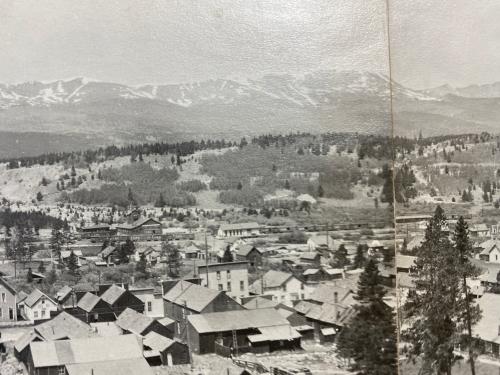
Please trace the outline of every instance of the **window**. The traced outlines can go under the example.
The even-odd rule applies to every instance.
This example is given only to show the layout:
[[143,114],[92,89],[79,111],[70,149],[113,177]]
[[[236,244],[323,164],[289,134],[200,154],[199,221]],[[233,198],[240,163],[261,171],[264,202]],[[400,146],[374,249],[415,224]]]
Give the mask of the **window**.
[[216,275],[218,281],[219,280],[221,279],[221,275],[220,271],[216,271]]
[[58,375],[64,375],[66,374],[65,367],[60,367],[58,370]]
[[226,271],[226,276],[229,281],[231,278],[231,271],[229,270]]
[[286,284],[284,284],[283,287],[283,291],[286,292],[287,290]]
[[35,311],[34,314],[34,318],[37,319],[38,317],[38,311]]
[[245,289],[245,285],[244,281],[240,281],[240,291],[244,291]]
[[304,290],[304,284],[301,283],[301,290]]
[[3,318],[3,310],[4,309],[0,308],[0,318]]
[[42,319],[44,316],[45,318],[46,312],[46,310],[44,309],[42,309],[41,314]]
[[305,297],[304,293],[301,294],[301,299],[303,300]]
[[147,303],[147,309],[150,313],[152,310],[152,303],[153,302],[149,301]]
[[219,291],[223,291],[223,285],[222,284],[218,284],[218,289]]
[[227,291],[231,292],[231,284],[229,281],[227,284]]
[[2,302],[6,302],[6,293],[2,292],[1,294],[1,298]]

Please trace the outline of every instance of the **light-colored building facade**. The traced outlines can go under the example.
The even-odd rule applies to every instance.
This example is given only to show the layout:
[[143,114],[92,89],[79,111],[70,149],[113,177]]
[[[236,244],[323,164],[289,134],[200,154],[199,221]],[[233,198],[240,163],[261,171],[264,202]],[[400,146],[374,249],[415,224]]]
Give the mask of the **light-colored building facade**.
[[308,298],[311,289],[309,288],[297,278],[290,273],[272,270],[270,270],[259,280],[256,281],[251,285],[250,290],[253,294],[262,295],[272,295],[273,301],[285,304],[292,307],[294,301],[301,300]]
[[198,266],[198,274],[201,280],[201,285],[208,288],[220,291],[224,291],[229,296],[239,301],[241,297],[246,297],[249,295],[248,272],[248,261],[235,261],[237,262],[219,263],[214,263],[207,266]]

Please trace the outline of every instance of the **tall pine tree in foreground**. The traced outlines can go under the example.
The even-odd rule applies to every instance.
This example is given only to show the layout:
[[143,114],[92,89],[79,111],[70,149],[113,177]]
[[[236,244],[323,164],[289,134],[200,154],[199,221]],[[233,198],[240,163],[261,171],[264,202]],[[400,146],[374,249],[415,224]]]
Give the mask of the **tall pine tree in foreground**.
[[465,323],[461,330],[467,332],[465,341],[469,354],[469,361],[472,375],[476,374],[474,361],[476,354],[474,350],[474,341],[472,335],[472,326],[480,320],[481,312],[478,306],[474,304],[470,296],[469,290],[466,279],[479,276],[480,270],[469,261],[473,256],[472,245],[469,238],[469,232],[467,224],[462,215],[457,222],[454,235],[454,243],[457,253],[457,255],[460,259],[460,268],[463,298],[463,304],[459,306],[458,317],[459,321]]
[[340,332],[337,342],[337,353],[350,362],[352,370],[361,375],[397,375],[397,347],[396,328],[393,310],[384,303],[385,290],[381,284],[377,263],[374,259],[369,259],[359,280],[357,294],[354,298],[359,302],[355,307],[355,316]]
[[455,360],[454,347],[459,341],[461,336],[459,320],[462,316],[463,297],[461,283],[462,278],[461,261],[446,231],[447,223],[443,210],[438,206],[426,229],[424,242],[417,252],[418,257],[415,263],[415,271],[412,275],[415,285],[415,292],[409,293],[404,309],[410,327],[402,333],[402,339],[410,344],[409,354],[411,358],[418,358],[422,361],[421,374],[451,374],[451,370]]

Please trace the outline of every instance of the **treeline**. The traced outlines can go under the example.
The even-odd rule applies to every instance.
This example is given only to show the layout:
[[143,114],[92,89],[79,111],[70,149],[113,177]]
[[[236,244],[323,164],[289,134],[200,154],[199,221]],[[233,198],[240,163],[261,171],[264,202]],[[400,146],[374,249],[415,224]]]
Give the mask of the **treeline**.
[[33,228],[36,230],[41,228],[64,227],[68,226],[67,222],[55,217],[47,215],[39,211],[29,211],[25,212],[17,211],[13,211],[9,208],[0,211],[0,226],[4,226],[8,229],[15,227],[26,227]]
[[8,168],[11,169],[22,167],[29,167],[35,165],[51,165],[59,163],[74,164],[81,162],[88,164],[106,160],[122,156],[130,156],[135,159],[136,157],[140,159],[142,155],[158,154],[160,155],[173,154],[179,157],[183,157],[191,155],[198,151],[206,150],[221,149],[239,145],[235,142],[223,140],[209,140],[193,141],[177,143],[168,143],[164,142],[148,143],[120,146],[111,145],[104,148],[100,148],[92,150],[69,152],[43,154],[38,156],[16,158],[0,159],[0,162],[8,164]]

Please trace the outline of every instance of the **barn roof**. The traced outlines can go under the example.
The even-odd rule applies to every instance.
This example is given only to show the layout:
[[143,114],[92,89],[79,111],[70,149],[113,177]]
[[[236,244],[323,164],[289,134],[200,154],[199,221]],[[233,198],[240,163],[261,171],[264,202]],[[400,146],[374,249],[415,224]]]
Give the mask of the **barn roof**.
[[135,375],[139,374],[144,375],[152,375],[155,373],[144,358],[133,358],[131,359],[124,359],[109,361],[104,361],[88,363],[72,364],[66,365],[66,368],[68,375],[87,375],[91,374],[96,375]]
[[33,342],[30,344],[34,367],[48,367],[59,366],[69,364],[76,364],[105,361],[113,361],[125,359],[142,358],[142,348],[136,335],[124,335],[123,336],[103,337],[98,337],[79,339],[50,341],[46,342]]
[[93,310],[93,309],[101,299],[101,298],[89,292],[86,292],[80,299],[77,304],[77,308],[78,307],[87,312],[89,312]]
[[92,331],[91,327],[82,321],[63,311],[58,315],[52,319],[37,326],[34,329],[38,334],[46,340],[58,340],[66,338],[82,338],[96,336]]
[[149,347],[153,350],[158,350],[156,351],[162,352],[173,344],[175,343],[175,341],[159,334],[157,332],[151,331],[145,337],[143,341],[144,345]]
[[189,315],[188,320],[198,333],[221,332],[236,330],[284,325],[289,325],[289,322],[273,308],[267,309],[243,310],[237,310],[203,314]]
[[103,300],[112,306],[126,291],[124,288],[120,287],[115,284],[113,284],[100,296],[102,300]]
[[301,338],[301,334],[289,325],[281,325],[283,326],[261,327],[259,328],[260,334],[249,335],[248,338],[250,342],[261,342],[270,341],[287,340],[291,340]]
[[221,294],[221,292],[207,288],[188,282],[180,280],[163,297],[166,300],[177,304],[178,305],[184,305],[184,301],[187,308],[196,312],[200,312],[216,298]]
[[153,319],[130,308],[126,308],[119,316],[115,323],[124,330],[140,335],[153,323]]

